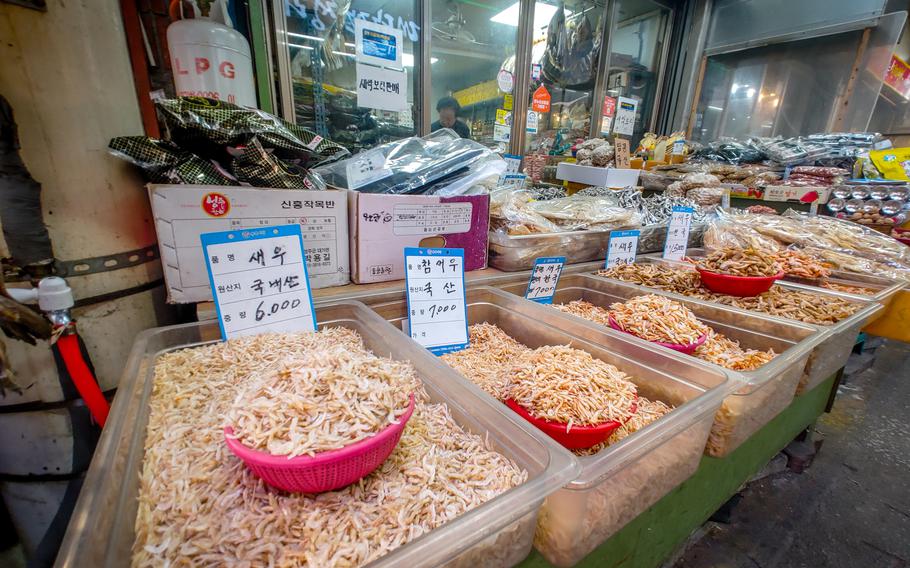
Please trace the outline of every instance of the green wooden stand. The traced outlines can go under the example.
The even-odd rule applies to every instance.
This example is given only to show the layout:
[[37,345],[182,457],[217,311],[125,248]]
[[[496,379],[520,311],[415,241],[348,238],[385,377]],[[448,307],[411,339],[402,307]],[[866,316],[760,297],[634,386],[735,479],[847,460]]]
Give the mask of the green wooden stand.
[[[835,380],[833,376],[813,390],[795,399],[789,407],[730,454],[722,459],[704,456],[695,474],[601,545],[577,565],[584,567],[598,567],[651,568],[660,566],[685,540],[732,496],[738,491],[741,485],[758,471],[824,412]],[[524,568],[546,567],[551,565],[534,549],[531,554],[520,566]]]

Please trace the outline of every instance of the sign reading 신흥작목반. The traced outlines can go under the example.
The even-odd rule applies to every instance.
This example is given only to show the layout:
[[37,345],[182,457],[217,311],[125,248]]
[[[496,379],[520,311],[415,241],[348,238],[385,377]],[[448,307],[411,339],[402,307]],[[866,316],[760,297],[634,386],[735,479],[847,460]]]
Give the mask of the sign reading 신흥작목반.
[[433,353],[437,355],[466,348],[469,343],[465,295],[464,272],[464,250],[449,248],[424,248],[408,247],[404,249],[409,334],[412,338]]
[[525,298],[543,304],[551,304],[555,293],[559,278],[565,262],[565,257],[542,257],[536,259],[530,276]]
[[306,265],[304,260],[302,234],[298,224],[208,233],[200,236],[223,339],[272,332],[315,331],[316,326]]
[[632,264],[634,263],[637,251],[637,246],[640,234],[640,230],[628,230],[626,231],[611,231],[608,241],[607,254],[605,268],[609,269],[619,265]]
[[663,253],[663,258],[671,260],[680,260],[684,257],[688,244],[688,238],[694,209],[690,207],[674,206],[667,232],[667,236]]

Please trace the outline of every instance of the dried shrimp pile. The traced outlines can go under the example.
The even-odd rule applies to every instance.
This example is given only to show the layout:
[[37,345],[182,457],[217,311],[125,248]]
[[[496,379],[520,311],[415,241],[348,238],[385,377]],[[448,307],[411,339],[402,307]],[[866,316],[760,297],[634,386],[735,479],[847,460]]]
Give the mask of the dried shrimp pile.
[[832,290],[856,295],[871,296],[875,294],[875,291],[869,288],[840,284],[832,282],[825,282],[820,285],[824,288]]
[[790,249],[786,249],[775,254],[777,261],[787,275],[805,278],[827,278],[830,274],[830,270],[815,258],[801,251]]
[[632,264],[599,271],[597,275],[647,286],[744,309],[819,325],[830,325],[848,317],[857,311],[859,305],[840,298],[794,290],[775,285],[768,291],[756,297],[738,297],[714,293],[701,286],[698,273],[691,270],[655,264]]
[[[744,348],[736,341],[728,338],[707,326],[707,338],[704,344],[698,347],[693,355],[701,359],[732,370],[753,370],[768,362],[776,356],[773,350],[763,351]],[[566,304],[552,306],[562,311],[608,326],[610,311],[582,300],[577,300]]]
[[618,443],[630,435],[645,427],[671,412],[675,408],[658,400],[652,401],[639,395],[637,406],[637,410],[630,420],[613,432],[605,442],[589,448],[573,450],[576,455],[581,456],[594,455],[609,446]]
[[228,414],[227,423],[233,427],[235,437],[248,447],[275,455],[285,455],[289,458],[341,448],[374,435],[398,419],[407,410],[409,391],[420,385],[411,365],[377,357],[365,351],[349,349],[342,345],[300,353],[291,361],[283,362],[278,369],[253,377],[241,390]]
[[483,322],[469,326],[470,346],[463,350],[445,354],[440,357],[444,362],[469,379],[490,395],[500,400],[504,399],[506,395],[505,390],[509,383],[509,375],[503,371],[519,358],[532,350],[512,338],[495,325]]
[[610,314],[621,329],[643,339],[681,345],[687,345],[695,342],[708,333],[709,328],[697,319],[693,312],[681,304],[663,296],[652,294],[645,294],[621,303],[617,302],[611,305]]
[[508,371],[510,376],[509,397],[524,408],[534,417],[554,422],[565,423],[568,433],[574,425],[591,426],[610,421],[624,422],[632,416],[637,390],[630,377],[612,365],[595,358],[587,352],[565,346],[544,346],[532,351]]
[[268,373],[303,353],[343,345],[363,358],[369,355],[356,332],[334,327],[317,333],[267,334],[168,353],[157,358],[142,470],[132,566],[209,565],[356,566],[366,564],[524,482],[528,475],[509,459],[487,447],[482,437],[464,432],[451,417],[446,404],[430,404],[421,386],[414,389],[418,403],[396,450],[378,471],[348,488],[315,496],[281,493],[266,487],[225,447],[222,430],[226,413],[250,376]]
[[745,277],[756,277],[773,276],[779,273],[781,268],[774,256],[763,253],[751,248],[746,249],[726,247],[711,253],[697,262],[697,266],[704,270],[717,273]]
[[756,369],[772,360],[776,355],[772,349],[766,351],[744,348],[738,342],[710,329],[706,342],[697,348],[693,355],[704,360],[732,370],[747,371]]

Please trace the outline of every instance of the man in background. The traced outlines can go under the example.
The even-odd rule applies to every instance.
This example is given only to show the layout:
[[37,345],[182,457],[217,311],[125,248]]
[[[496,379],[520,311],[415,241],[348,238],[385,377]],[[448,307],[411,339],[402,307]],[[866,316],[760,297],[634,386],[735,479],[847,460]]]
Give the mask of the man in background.
[[438,120],[431,125],[431,131],[436,131],[442,128],[449,128],[453,130],[462,138],[470,138],[470,131],[467,125],[463,122],[458,120],[457,116],[461,108],[457,100],[449,95],[439,100],[436,107],[438,115]]

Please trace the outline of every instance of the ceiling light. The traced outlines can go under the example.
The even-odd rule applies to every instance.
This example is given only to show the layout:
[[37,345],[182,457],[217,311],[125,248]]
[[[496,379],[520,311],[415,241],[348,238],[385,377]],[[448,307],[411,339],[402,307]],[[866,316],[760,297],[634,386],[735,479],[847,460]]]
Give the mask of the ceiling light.
[[312,41],[324,42],[324,38],[296,33],[291,32],[287,32],[287,35],[290,36],[304,39]]
[[[557,6],[552,5],[541,2],[536,2],[534,13],[534,29],[536,30],[547,26],[554,15],[558,10]],[[520,19],[520,2],[517,2],[489,19],[493,22],[518,27]],[[568,16],[572,14],[571,10],[565,9],[565,15]]]
[[290,43],[286,44],[290,47],[306,50],[313,50],[313,47]]

